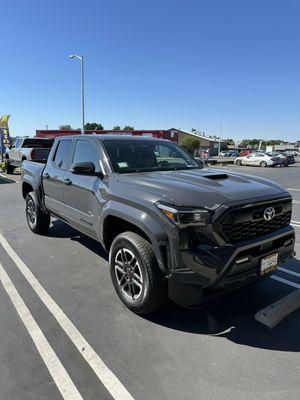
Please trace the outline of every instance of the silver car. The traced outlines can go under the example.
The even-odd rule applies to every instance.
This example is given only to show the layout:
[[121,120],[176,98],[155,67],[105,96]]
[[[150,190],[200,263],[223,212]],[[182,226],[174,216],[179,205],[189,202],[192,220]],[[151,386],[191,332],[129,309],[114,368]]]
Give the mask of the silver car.
[[258,153],[252,153],[244,157],[240,157],[236,158],[235,163],[237,165],[242,165],[257,166],[264,167],[280,165],[282,164],[282,161],[280,157],[278,157],[270,156],[264,153],[256,152]]

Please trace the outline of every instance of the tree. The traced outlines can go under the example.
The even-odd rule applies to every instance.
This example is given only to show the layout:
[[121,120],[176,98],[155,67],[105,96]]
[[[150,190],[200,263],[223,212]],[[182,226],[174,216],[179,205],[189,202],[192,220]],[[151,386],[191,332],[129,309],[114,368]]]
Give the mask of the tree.
[[114,125],[113,130],[121,130],[121,127],[119,126],[115,126]]
[[87,130],[102,130],[104,129],[102,125],[99,123],[95,123],[95,122],[93,123],[87,122],[84,127],[86,131]]
[[72,125],[65,124],[64,125],[60,125],[59,128],[59,130],[72,130],[74,129],[70,126]]
[[225,140],[223,141],[228,145],[234,146],[235,144],[234,140],[230,138],[228,138]]
[[192,155],[193,155],[196,149],[197,151],[200,146],[200,140],[194,137],[189,136],[185,136],[182,141],[181,146]]
[[268,140],[266,141],[262,139],[245,139],[240,143],[240,147],[248,147],[257,148],[259,147],[259,143],[262,142],[262,146],[271,145],[280,145],[282,142],[283,141],[278,139],[272,140]]
[[134,130],[134,127],[130,126],[127,126],[127,125],[122,129],[125,130]]

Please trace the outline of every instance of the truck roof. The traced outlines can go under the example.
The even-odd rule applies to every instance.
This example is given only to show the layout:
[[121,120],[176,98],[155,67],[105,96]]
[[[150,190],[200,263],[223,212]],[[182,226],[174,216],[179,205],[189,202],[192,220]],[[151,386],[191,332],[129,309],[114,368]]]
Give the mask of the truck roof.
[[128,135],[123,135],[103,134],[104,135],[98,134],[95,135],[91,134],[86,134],[82,135],[72,135],[60,136],[54,139],[57,140],[62,139],[66,139],[85,138],[94,138],[91,140],[139,140],[144,141],[142,140],[161,141],[167,141],[169,140],[159,138],[155,138],[148,136]]

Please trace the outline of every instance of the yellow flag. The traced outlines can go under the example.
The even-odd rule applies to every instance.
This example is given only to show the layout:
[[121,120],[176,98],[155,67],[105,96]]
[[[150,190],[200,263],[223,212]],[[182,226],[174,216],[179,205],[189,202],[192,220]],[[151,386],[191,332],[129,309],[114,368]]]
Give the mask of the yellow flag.
[[5,115],[2,117],[0,117],[0,128],[8,129],[8,122],[10,115]]

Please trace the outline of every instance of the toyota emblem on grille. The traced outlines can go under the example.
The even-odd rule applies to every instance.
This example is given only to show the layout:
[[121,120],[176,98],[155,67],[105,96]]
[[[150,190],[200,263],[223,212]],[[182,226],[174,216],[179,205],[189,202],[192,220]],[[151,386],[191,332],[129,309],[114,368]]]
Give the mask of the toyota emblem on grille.
[[269,207],[265,209],[264,214],[264,218],[266,221],[270,221],[274,218],[275,214],[275,209],[273,207]]

